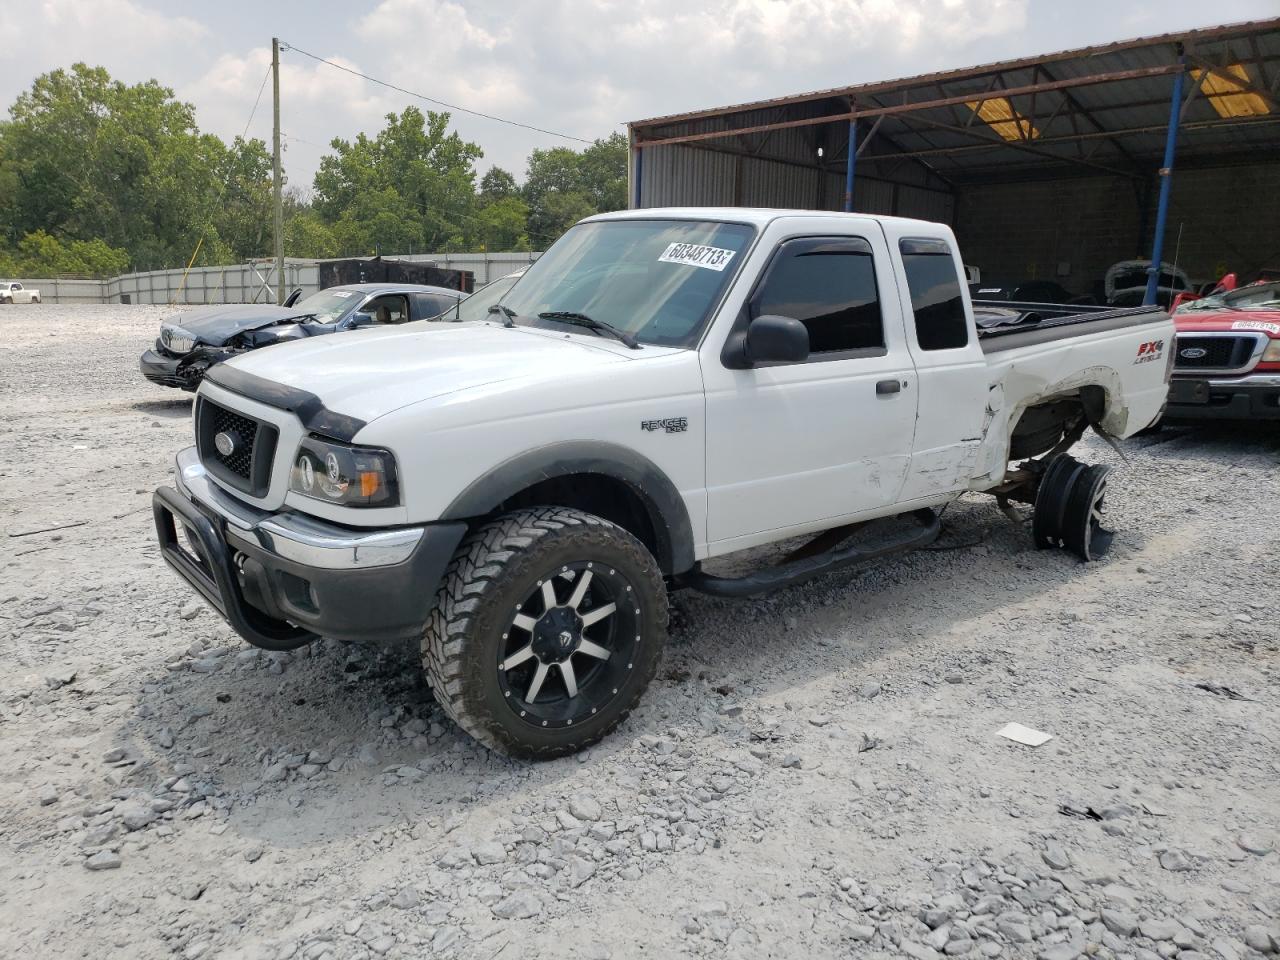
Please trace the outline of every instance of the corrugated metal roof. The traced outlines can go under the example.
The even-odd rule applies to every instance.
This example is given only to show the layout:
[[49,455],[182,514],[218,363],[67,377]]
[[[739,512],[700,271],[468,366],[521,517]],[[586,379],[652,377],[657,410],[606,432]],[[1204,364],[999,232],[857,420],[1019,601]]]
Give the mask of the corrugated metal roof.
[[[842,148],[851,110],[859,117],[860,137],[865,140],[873,122],[879,126],[859,158],[859,169],[870,173],[910,157],[923,175],[950,181],[1070,165],[1134,177],[1149,176],[1150,162],[1162,153],[1170,113],[1173,73],[1186,69],[1179,162],[1269,151],[1280,157],[1280,18],[1174,33],[911,78],[829,90],[631,123],[633,135],[647,157],[667,148],[645,143],[695,137],[694,145],[726,153],[796,164],[817,173],[844,167]],[[1019,137],[1016,121],[995,130],[966,103],[1003,100],[1034,128],[1034,136]],[[1224,109],[1224,91],[1235,107]]]

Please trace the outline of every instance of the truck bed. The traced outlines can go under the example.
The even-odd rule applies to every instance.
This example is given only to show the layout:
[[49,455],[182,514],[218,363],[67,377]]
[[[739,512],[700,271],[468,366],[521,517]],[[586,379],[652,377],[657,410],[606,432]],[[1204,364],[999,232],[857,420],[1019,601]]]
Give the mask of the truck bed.
[[1156,305],[1125,308],[1071,304],[1047,304],[974,300],[973,305],[980,343],[984,353],[991,354],[1030,345],[1164,321],[1167,316],[1163,308]]

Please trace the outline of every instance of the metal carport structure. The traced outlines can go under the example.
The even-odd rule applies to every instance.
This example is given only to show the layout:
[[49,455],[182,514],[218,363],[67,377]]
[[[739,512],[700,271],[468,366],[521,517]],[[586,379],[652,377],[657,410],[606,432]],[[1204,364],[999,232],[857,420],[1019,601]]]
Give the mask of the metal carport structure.
[[[791,207],[901,214],[953,223],[964,242],[966,228],[956,206],[1001,205],[1001,196],[1022,195],[1030,203],[1023,223],[1008,211],[970,232],[980,248],[1017,250],[1019,231],[1030,233],[1031,247],[1052,261],[1057,249],[1057,276],[1073,276],[1071,261],[1062,259],[1064,229],[1048,243],[1037,204],[1048,212],[1079,195],[1101,211],[1112,208],[1123,224],[1068,242],[1067,253],[1102,237],[1101,259],[1144,255],[1160,261],[1171,197],[1172,169],[1212,171],[1252,166],[1237,210],[1225,209],[1217,232],[1233,221],[1271,218],[1247,254],[1219,242],[1238,269],[1261,268],[1280,255],[1280,24],[1280,18],[1191,30],[891,81],[871,83],[628,123],[631,147],[630,196],[631,206],[704,205]],[[1230,178],[1218,173],[1204,195],[1230,208]],[[1016,184],[1067,184],[1055,190],[1016,188]],[[1191,212],[1193,230],[1214,217]],[[1060,208],[1056,218],[1070,220],[1074,211]],[[1004,231],[999,243],[983,234]]]

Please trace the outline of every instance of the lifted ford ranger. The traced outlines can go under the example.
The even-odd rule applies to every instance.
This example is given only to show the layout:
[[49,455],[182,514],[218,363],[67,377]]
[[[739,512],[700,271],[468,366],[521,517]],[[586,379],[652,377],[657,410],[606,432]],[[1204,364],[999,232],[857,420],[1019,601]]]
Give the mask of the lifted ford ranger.
[[[595,216],[570,229],[480,321],[392,327],[308,340],[237,358],[210,370],[195,401],[195,446],[178,454],[176,487],[157,490],[153,509],[164,558],[250,642],[271,649],[291,649],[323,636],[355,642],[416,637],[433,693],[458,724],[489,747],[527,758],[563,755],[600,739],[629,713],[655,672],[666,637],[667,589],[685,586],[721,596],[748,596],[928,543],[939,534],[938,509],[969,491],[991,493],[1008,512],[1030,502],[1034,540],[1093,559],[1111,543],[1102,519],[1107,468],[1081,464],[1065,453],[1087,429],[1126,438],[1158,419],[1168,391],[1171,321],[1162,310],[1039,306],[977,329],[954,236],[944,225],[898,218],[817,212],[733,209],[650,209]],[[714,576],[703,561],[805,535],[813,541],[763,570],[738,577]],[[882,534],[869,544],[862,529],[873,520]]]

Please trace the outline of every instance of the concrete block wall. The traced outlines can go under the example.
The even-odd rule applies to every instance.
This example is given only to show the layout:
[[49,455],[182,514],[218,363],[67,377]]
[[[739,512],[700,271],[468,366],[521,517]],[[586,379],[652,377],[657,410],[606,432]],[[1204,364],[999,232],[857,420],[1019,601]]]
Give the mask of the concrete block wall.
[[1105,269],[1118,260],[1143,256],[1151,241],[1140,242],[1142,204],[1131,181],[1123,178],[1093,177],[1073,179],[958,187],[955,227],[965,263],[980,267],[984,281],[1054,280],[1078,296],[1099,293]]
[[1280,162],[1213,169],[1174,169],[1164,259],[1171,260],[1178,244],[1179,224],[1183,225],[1179,259],[1194,279],[1218,279],[1224,272],[1235,271],[1248,275],[1265,268],[1280,270]]
[[[1046,181],[959,186],[957,193],[955,227],[966,261],[980,267],[986,280],[1053,279],[1077,294],[1098,294],[1105,269],[1116,261],[1150,256],[1159,188],[1117,177],[1099,176]],[[1225,269],[1250,273],[1280,262],[1280,163],[1262,163],[1232,167],[1175,169],[1163,259],[1172,262],[1177,251],[1178,263],[1195,280],[1216,279]]]

